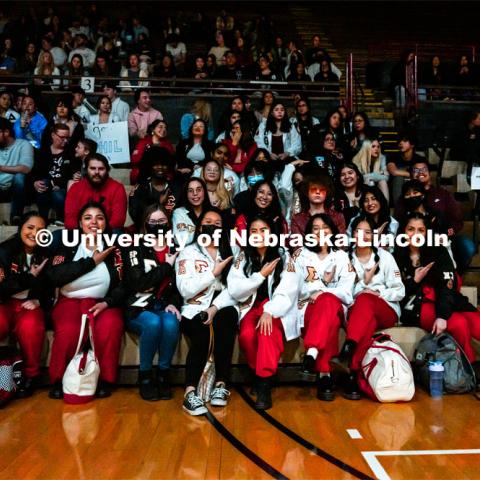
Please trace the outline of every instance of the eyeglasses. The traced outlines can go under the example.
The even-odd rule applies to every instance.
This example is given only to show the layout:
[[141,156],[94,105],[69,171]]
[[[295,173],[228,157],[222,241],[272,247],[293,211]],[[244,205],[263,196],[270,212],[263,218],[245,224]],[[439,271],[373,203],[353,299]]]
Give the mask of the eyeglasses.
[[68,141],[70,139],[70,135],[64,136],[59,135],[58,133],[54,132],[55,135],[59,138],[64,141]]
[[413,168],[413,173],[415,174],[426,173],[428,172],[428,168],[427,167],[424,167],[420,168]]

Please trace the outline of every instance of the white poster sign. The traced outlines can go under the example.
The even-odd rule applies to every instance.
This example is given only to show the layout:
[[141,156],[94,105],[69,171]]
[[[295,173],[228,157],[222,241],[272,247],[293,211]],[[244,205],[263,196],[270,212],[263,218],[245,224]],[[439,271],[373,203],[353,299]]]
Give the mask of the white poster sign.
[[95,77],[81,77],[80,85],[86,93],[92,93],[94,92],[95,82]]
[[124,122],[108,123],[96,125],[88,125],[85,135],[86,137],[98,143],[97,152],[102,154],[108,158],[110,164],[126,163],[130,162],[129,139],[128,134],[128,126],[126,121]]

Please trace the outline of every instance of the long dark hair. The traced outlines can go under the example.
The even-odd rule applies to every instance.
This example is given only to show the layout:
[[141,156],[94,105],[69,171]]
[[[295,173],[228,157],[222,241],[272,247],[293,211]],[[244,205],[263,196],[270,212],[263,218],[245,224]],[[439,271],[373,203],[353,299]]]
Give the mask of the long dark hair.
[[[202,211],[197,223],[193,242],[196,243],[199,235],[201,234],[201,224],[203,219],[207,213],[213,212],[217,214],[221,217],[222,221],[222,226],[221,228],[222,232],[220,238],[220,242],[218,246],[218,250],[223,261],[224,260],[233,255],[230,243],[230,233],[224,213],[219,209],[215,207],[211,206]],[[222,285],[226,285],[226,281],[230,269],[231,261],[223,270],[220,277]]]
[[[372,218],[364,214],[361,214],[354,218],[352,222],[351,231],[352,229],[352,237],[353,233],[361,222],[366,222],[369,226],[373,233],[376,228],[375,224]],[[374,254],[374,262],[378,263],[380,259],[378,252],[378,248],[372,244],[370,247]],[[349,248],[349,258],[352,265],[354,265],[352,261],[352,256],[354,251],[356,247],[356,243],[352,242]],[[380,270],[380,265],[378,264],[374,273],[377,274]]]
[[201,139],[200,143],[206,155],[208,155],[211,149],[207,146],[208,144],[208,124],[202,119],[198,118],[193,121],[191,126],[190,126],[188,139],[187,140],[188,151],[193,147],[194,143],[193,130],[193,126],[197,123],[201,122],[204,126],[204,133]]
[[[371,218],[376,230],[378,228],[385,223],[387,224],[384,230],[385,233],[388,233],[389,228],[390,224],[390,211],[388,203],[384,195],[377,185],[372,186],[365,186],[362,193],[360,200],[360,209],[363,214],[367,217]],[[367,194],[372,194],[380,204],[380,210],[378,214],[378,220],[376,223],[372,215],[368,214],[364,209],[364,204]]]
[[187,211],[189,217],[196,226],[198,221],[198,220],[191,205],[188,200],[188,189],[191,183],[195,181],[201,184],[204,190],[204,200],[202,204],[202,213],[207,209],[212,208],[209,198],[206,183],[201,178],[197,177],[190,177],[184,185],[181,198],[179,203],[179,207],[184,207]]
[[79,225],[82,217],[86,210],[93,208],[97,209],[101,211],[105,218],[106,223],[106,227],[104,231],[101,232],[104,233],[111,233],[111,229],[108,218],[106,210],[103,204],[99,202],[90,201],[83,205],[81,209],[80,209],[77,217],[77,221],[78,229],[80,229]]
[[[280,281],[284,265],[282,248],[278,247],[268,246],[263,261],[261,258],[257,248],[250,245],[249,241],[243,250],[245,254],[245,261],[244,271],[245,275],[250,275],[261,270],[262,266],[278,258],[281,258],[275,269],[274,274],[273,289],[274,291]],[[249,235],[251,225],[256,221],[261,221],[268,225],[271,233],[275,234],[275,225],[272,218],[266,215],[258,214],[250,218],[247,224],[247,235]]]
[[336,188],[341,191],[344,191],[344,187],[341,183],[340,179],[341,177],[341,173],[344,168],[348,168],[355,171],[358,178],[355,194],[357,196],[363,192],[364,188],[364,181],[363,176],[359,169],[357,165],[352,162],[346,162],[338,169],[336,179]]
[[245,153],[249,150],[255,142],[253,137],[251,131],[249,123],[243,120],[238,120],[233,123],[232,126],[237,124],[241,126],[240,127],[242,134],[240,141],[240,147]]
[[[264,180],[262,181],[258,181],[252,188],[250,192],[250,201],[246,216],[248,221],[256,215],[261,214],[267,217],[270,217],[276,226],[272,233],[280,234],[283,230],[279,227],[282,225],[282,215],[280,201],[276,188],[270,180]],[[272,192],[272,202],[267,208],[261,211],[255,201],[255,199],[259,190],[263,185],[267,185]]]
[[[362,111],[358,111],[353,114],[352,119],[353,124],[356,116],[360,116],[364,121],[365,126],[363,131],[366,137],[370,139],[376,135],[376,131],[375,130],[371,125],[370,120],[366,112]],[[355,130],[354,125],[353,125],[352,130],[352,135],[356,136],[358,132]]]
[[270,132],[275,133],[277,130],[276,121],[273,116],[273,111],[276,106],[280,105],[284,108],[285,112],[284,116],[281,122],[280,129],[281,133],[289,133],[292,126],[289,120],[286,107],[285,107],[284,103],[275,101],[272,105],[269,112],[266,122],[265,132]]
[[[343,125],[344,121],[341,112],[336,108],[329,111],[322,122],[321,121],[320,129],[334,134],[336,141],[342,136],[343,132]],[[340,124],[337,130],[332,130],[330,124],[330,120],[332,116],[337,113],[340,117]]]
[[[307,234],[311,234],[313,230],[313,224],[316,219],[321,219],[323,223],[327,225],[332,232],[333,238],[333,243],[339,233],[338,228],[329,215],[324,213],[320,213],[314,215],[310,217],[305,227],[304,238]],[[335,245],[333,247],[327,246],[327,252],[339,250]],[[306,248],[311,251],[316,251],[315,246],[311,246],[305,245]]]

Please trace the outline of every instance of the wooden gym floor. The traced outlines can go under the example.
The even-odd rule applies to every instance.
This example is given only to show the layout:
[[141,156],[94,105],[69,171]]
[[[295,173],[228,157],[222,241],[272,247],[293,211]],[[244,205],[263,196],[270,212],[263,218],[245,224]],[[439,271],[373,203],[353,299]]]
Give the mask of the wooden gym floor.
[[314,386],[281,386],[273,389],[274,408],[262,415],[253,410],[246,387],[233,388],[229,405],[223,409],[211,406],[209,415],[193,418],[181,410],[182,390],[177,386],[173,400],[150,403],[140,400],[136,388],[120,388],[109,398],[81,406],[71,406],[49,399],[45,389],[38,391],[31,399],[16,400],[0,411],[0,479],[221,479],[347,479],[351,478],[412,479],[480,479],[480,403],[473,395],[449,396],[434,400],[418,389],[413,402],[403,404],[379,404],[366,399],[354,403],[339,397],[333,402],[321,402],[316,399]]

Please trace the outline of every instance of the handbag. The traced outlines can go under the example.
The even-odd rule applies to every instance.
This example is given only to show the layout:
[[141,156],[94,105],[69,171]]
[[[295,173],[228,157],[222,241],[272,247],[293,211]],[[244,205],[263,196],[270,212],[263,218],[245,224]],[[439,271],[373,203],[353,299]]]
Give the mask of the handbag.
[[[71,404],[81,404],[89,402],[94,399],[98,381],[100,370],[94,347],[94,342],[92,324],[92,319],[88,314],[83,314],[79,338],[75,355],[69,363],[63,377],[63,382],[64,402]],[[90,348],[86,351],[84,337],[87,326],[89,334]]]
[[210,337],[208,354],[206,363],[197,387],[197,396],[201,398],[204,402],[208,402],[210,400],[210,396],[214,386],[216,374],[215,370],[214,355],[214,333],[213,326],[214,325],[210,324]]
[[19,352],[14,346],[0,346],[0,408],[3,408],[14,396],[18,385],[22,383],[22,368],[23,362]]
[[383,402],[390,402],[409,401],[413,398],[415,391],[413,372],[408,359],[400,347],[392,341],[389,335],[381,333],[373,337],[370,346],[361,362],[362,370],[360,373],[359,386],[370,398]]

